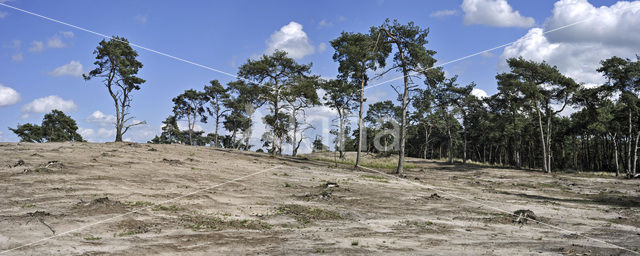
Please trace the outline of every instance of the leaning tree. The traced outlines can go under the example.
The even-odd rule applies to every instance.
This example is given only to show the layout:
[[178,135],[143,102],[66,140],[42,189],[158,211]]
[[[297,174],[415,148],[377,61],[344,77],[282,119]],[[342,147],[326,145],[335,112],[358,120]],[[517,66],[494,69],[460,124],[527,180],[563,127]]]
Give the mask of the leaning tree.
[[114,102],[116,113],[116,135],[115,142],[121,142],[124,134],[132,127],[137,125],[146,124],[146,121],[127,123],[135,117],[130,116],[131,98],[131,93],[135,90],[140,90],[140,85],[146,81],[136,76],[139,70],[144,65],[135,58],[139,55],[129,44],[126,38],[114,36],[108,41],[103,39],[93,53],[96,55],[94,64],[96,68],[90,71],[89,74],[83,74],[84,80],[89,80],[94,77],[101,77],[107,89]]

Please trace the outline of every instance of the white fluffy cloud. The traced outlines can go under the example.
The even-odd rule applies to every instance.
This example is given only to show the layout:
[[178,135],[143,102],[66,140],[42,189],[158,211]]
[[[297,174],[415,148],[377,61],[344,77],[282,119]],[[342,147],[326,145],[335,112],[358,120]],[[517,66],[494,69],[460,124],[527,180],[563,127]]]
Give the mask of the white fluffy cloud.
[[488,97],[488,95],[484,90],[476,88],[474,88],[473,90],[472,88],[471,94],[481,99],[484,98]]
[[50,48],[61,48],[65,47],[65,45],[62,41],[60,37],[61,36],[55,35],[53,36],[47,40],[47,47]]
[[111,129],[99,128],[97,134],[98,137],[104,138],[111,137],[115,137],[116,133],[116,131],[115,129]]
[[268,47],[266,53],[270,54],[276,50],[282,50],[287,52],[290,57],[298,59],[308,55],[313,54],[315,50],[307,35],[303,30],[303,26],[301,24],[291,21],[290,23],[282,27],[271,35],[269,40],[266,42]]
[[78,133],[86,140],[88,137],[92,137],[95,133],[95,131],[93,129],[80,127],[78,129]]
[[[55,34],[46,40],[46,44],[42,41],[36,40],[32,41],[31,46],[28,50],[31,52],[41,52],[48,48],[63,48],[67,46],[65,42],[74,37],[74,33],[70,31],[61,31]],[[66,39],[68,40],[63,40],[63,38]]]
[[27,104],[22,107],[22,111],[28,113],[46,113],[52,110],[56,109],[64,112],[77,110],[77,105],[71,100],[65,100],[58,96],[54,95],[50,95],[45,97],[39,98]]
[[91,114],[86,120],[87,122],[94,123],[104,126],[111,125],[115,124],[117,118],[113,115],[108,115],[98,110],[97,110]]
[[512,7],[508,4],[506,0],[464,0],[461,6],[464,13],[464,23],[467,25],[478,24],[501,27],[531,27],[535,24],[535,20],[530,17],[523,17],[518,11],[514,11]]
[[83,73],[83,65],[77,61],[72,61],[69,63],[56,68],[51,72],[49,72],[49,74],[55,77],[61,76],[68,75],[76,77],[80,77]]
[[[533,28],[523,37],[513,44],[505,48],[500,58],[499,71],[507,71],[506,58],[523,56],[523,58],[538,61],[546,61],[552,65],[556,65],[562,73],[590,86],[604,82],[603,78],[596,70],[599,66],[600,61],[613,56],[635,58],[635,54],[640,53],[640,36],[637,32],[637,27],[640,27],[640,2],[620,2],[608,7],[606,6],[596,8],[585,0],[562,0],[556,3],[551,16],[545,22],[544,28]],[[543,32],[576,23],[578,24],[563,29],[547,33]]]
[[30,44],[32,45],[29,49],[30,52],[40,52],[44,50],[44,43],[40,41],[34,41]]
[[146,24],[147,22],[147,15],[144,15],[140,14],[135,16],[135,20],[142,24]]
[[[179,130],[185,131],[189,129],[187,121],[179,121],[177,122]],[[204,131],[203,127],[199,124],[195,124],[194,129],[194,131]]]
[[0,107],[5,106],[11,105],[17,103],[20,99],[21,98],[19,93],[13,89],[9,87],[3,86],[5,85],[0,84]]
[[12,61],[19,62],[24,60],[23,56],[21,52],[18,52],[12,55]]
[[71,31],[61,31],[60,33],[63,37],[68,38],[72,38],[74,37],[74,33]]
[[438,18],[443,17],[450,16],[458,14],[458,10],[453,9],[451,10],[439,10],[431,13],[429,16],[432,17]]

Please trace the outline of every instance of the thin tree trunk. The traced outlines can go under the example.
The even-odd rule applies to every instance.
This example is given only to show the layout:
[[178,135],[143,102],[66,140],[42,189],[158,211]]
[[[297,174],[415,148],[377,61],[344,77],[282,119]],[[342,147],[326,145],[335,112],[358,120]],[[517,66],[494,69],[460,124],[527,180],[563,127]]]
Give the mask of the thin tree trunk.
[[628,137],[627,156],[627,174],[630,174],[631,172],[632,164],[631,166],[631,161],[632,141],[632,137],[633,139],[632,130],[632,114],[631,109],[629,109],[628,114],[628,123],[629,121],[628,132],[629,136]]
[[552,167],[552,158],[553,152],[552,154],[551,139],[551,132],[552,120],[551,115],[552,114],[548,113],[547,120],[547,144],[546,144],[548,149],[547,150],[547,156],[548,158],[547,163],[547,167],[548,173],[551,173]]
[[636,136],[634,152],[633,169],[632,174],[635,175],[636,173],[637,168],[638,152],[638,141],[640,138],[640,131],[638,131]]
[[402,68],[404,77],[404,89],[402,101],[402,113],[401,117],[400,138],[400,146],[398,154],[399,154],[398,163],[396,174],[403,175],[404,159],[405,149],[406,121],[407,105],[408,103],[409,85],[408,77],[409,73],[407,69],[404,58],[404,53],[400,45],[398,45],[400,52],[401,60],[403,64]]
[[361,157],[362,146],[364,138],[364,134],[363,130],[365,129],[363,123],[363,107],[364,97],[363,99],[364,94],[363,94],[365,83],[364,74],[363,77],[360,89],[359,110],[358,126],[359,128],[358,142],[356,155],[356,159],[355,166],[357,167],[360,165]]
[[543,171],[546,172],[550,173],[550,172],[547,168],[547,155],[544,132],[542,121],[541,113],[539,107],[538,101],[536,99],[535,101],[535,105],[538,116],[538,121],[540,130],[541,140],[543,152]]

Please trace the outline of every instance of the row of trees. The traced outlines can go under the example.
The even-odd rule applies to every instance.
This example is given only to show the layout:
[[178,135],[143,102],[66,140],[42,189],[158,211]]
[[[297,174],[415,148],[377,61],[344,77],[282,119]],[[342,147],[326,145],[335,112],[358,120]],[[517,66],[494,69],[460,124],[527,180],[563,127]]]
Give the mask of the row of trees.
[[[356,33],[344,32],[330,43],[335,50],[333,58],[339,65],[337,78],[325,81],[309,73],[311,64],[302,65],[287,57],[285,52],[277,51],[258,60],[250,60],[239,69],[238,75],[242,80],[229,83],[226,89],[219,86],[226,96],[222,98],[207,96],[207,89],[202,93],[217,110],[206,109],[218,121],[224,117],[224,128],[231,132],[228,145],[237,148],[249,149],[248,139],[237,143],[236,134],[249,138],[253,110],[264,105],[271,111],[263,120],[270,130],[262,136],[263,145],[273,154],[280,154],[284,143],[291,144],[295,156],[305,130],[312,128],[304,123],[304,109],[324,103],[336,111],[338,126],[331,132],[336,136],[335,147],[342,158],[344,151],[357,151],[356,165],[359,165],[362,152],[398,153],[397,173],[402,175],[404,156],[431,158],[446,157],[451,162],[456,158],[517,167],[538,168],[550,173],[553,169],[610,170],[635,174],[640,131],[636,126],[638,118],[638,61],[614,57],[603,61],[599,70],[607,80],[607,84],[594,88],[584,88],[572,79],[561,74],[556,67],[520,58],[507,59],[510,71],[497,75],[498,93],[482,100],[471,93],[476,84],[459,85],[456,77],[445,77],[442,68],[435,68],[435,51],[426,48],[429,30],[421,28],[412,23],[404,24],[388,20],[380,26],[372,27],[368,33]],[[399,106],[387,101],[370,104],[366,116],[364,91],[371,79],[375,79],[394,70],[403,75],[401,87],[392,86],[398,95]],[[352,130],[347,120],[357,111],[358,126]],[[569,116],[559,114],[568,109],[581,109]],[[326,94],[320,100],[315,92],[322,88]],[[217,131],[208,137],[220,138]],[[370,77],[373,72],[379,70],[378,75]],[[205,108],[193,107],[205,113]],[[225,146],[215,141],[215,146]],[[406,144],[407,138],[414,143]]]
[[[398,157],[397,175],[403,173],[404,157],[447,158],[451,162],[456,158],[517,167],[538,168],[550,173],[553,169],[606,170],[636,174],[637,151],[640,138],[639,119],[640,61],[614,57],[602,61],[599,71],[607,80],[606,84],[592,88],[585,88],[559,72],[556,67],[520,58],[507,59],[510,71],[497,75],[498,93],[488,98],[478,98],[472,94],[475,84],[459,85],[456,77],[446,77],[442,68],[434,68],[436,52],[427,48],[429,31],[412,23],[403,24],[387,19],[382,25],[373,27],[366,33],[344,32],[330,43],[334,50],[333,60],[339,64],[337,78],[325,80],[311,73],[311,64],[300,64],[280,50],[248,61],[239,68],[237,75],[239,79],[223,85],[214,79],[201,90],[190,89],[173,98],[173,113],[163,123],[163,132],[150,143],[178,143],[232,148],[249,150],[253,112],[262,106],[270,112],[262,120],[269,130],[261,135],[261,146],[272,154],[282,154],[284,145],[289,144],[295,156],[308,130],[313,128],[306,119],[308,108],[323,104],[336,111],[335,148],[343,156],[345,151],[357,151],[356,166],[360,164],[362,152],[396,153]],[[95,52],[96,68],[83,77],[87,79],[101,77],[116,107],[116,141],[120,141],[129,128],[145,122],[130,122],[131,93],[139,89],[144,80],[136,76],[142,64],[136,60],[137,54],[123,37],[101,41]],[[372,79],[377,79],[390,72],[402,73],[400,86],[391,86],[397,94],[398,106],[389,100],[370,104],[365,115],[365,90]],[[206,135],[196,129],[198,122],[204,123],[214,119],[215,131]],[[357,125],[353,130],[348,123],[357,111]],[[567,109],[579,109],[570,116],[560,114]],[[186,121],[187,129],[183,131],[178,127],[178,121]],[[323,150],[324,146],[316,139],[313,144],[317,150]],[[319,97],[318,90],[324,91],[323,97]],[[220,127],[227,131],[223,137]]]

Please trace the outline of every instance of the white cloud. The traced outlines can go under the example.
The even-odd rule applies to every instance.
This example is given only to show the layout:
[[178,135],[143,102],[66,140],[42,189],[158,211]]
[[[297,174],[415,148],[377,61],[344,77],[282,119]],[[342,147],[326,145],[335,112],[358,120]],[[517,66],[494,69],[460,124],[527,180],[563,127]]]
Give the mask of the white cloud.
[[113,115],[107,115],[102,112],[98,110],[97,110],[91,114],[86,120],[88,122],[95,123],[104,126],[111,125],[115,124],[117,118]]
[[333,26],[333,23],[332,22],[325,20],[327,19],[322,19],[318,24],[318,28],[321,28]]
[[39,98],[23,106],[22,109],[23,112],[32,113],[46,113],[52,110],[56,109],[64,112],[77,110],[77,105],[71,100],[64,100],[58,96],[54,95],[50,95],[45,97]]
[[92,137],[95,133],[96,132],[92,129],[88,128],[88,129],[80,127],[79,126],[78,132],[85,140],[89,137]]
[[31,52],[40,52],[44,50],[44,43],[40,41],[34,41],[31,43],[32,45],[31,49],[30,47],[29,50]]
[[535,20],[530,17],[522,17],[518,11],[514,11],[512,7],[508,4],[506,0],[464,0],[461,6],[464,13],[464,24],[469,25],[474,24],[478,24],[501,27],[531,27],[535,24]]
[[62,66],[56,68],[51,72],[49,72],[50,75],[56,77],[67,75],[78,77],[80,77],[83,73],[83,65],[77,61],[71,61],[71,62]]
[[74,33],[71,31],[61,31],[60,34],[65,38],[72,38],[74,37]]
[[116,131],[114,127],[114,129],[111,129],[99,128],[98,133],[97,131],[97,136],[103,138],[109,137],[113,137],[116,135]]
[[23,56],[21,52],[18,52],[12,55],[12,61],[19,62],[20,62],[24,60]]
[[318,47],[318,52],[324,52],[326,50],[327,44],[323,42],[319,44]]
[[4,18],[9,14],[7,12],[0,12],[0,19]]
[[21,41],[15,39],[11,41],[11,45],[5,46],[3,47],[13,48],[11,49],[19,50],[21,45]]
[[433,17],[439,18],[442,17],[450,16],[458,14],[458,10],[453,9],[451,10],[440,10],[433,12],[428,16]]
[[[580,82],[590,85],[603,84],[604,78],[595,70],[600,66],[600,61],[615,56],[633,58],[640,52],[640,37],[636,31],[640,24],[640,15],[636,15],[640,10],[640,2],[619,2],[609,7],[605,6],[596,8],[585,0],[563,0],[556,3],[551,16],[545,22],[545,30],[541,28],[533,28],[515,43],[505,48],[500,58],[499,71],[507,71],[507,66],[504,60],[510,57],[520,57],[536,61],[546,61],[552,65],[556,65],[562,73]],[[576,23],[584,20],[584,22],[560,31],[545,34],[543,31]]]
[[484,98],[488,97],[488,95],[484,90],[476,88],[474,88],[473,90],[472,88],[471,94],[481,99]]
[[[177,122],[179,130],[185,131],[189,129],[187,122],[188,121],[179,121]],[[203,127],[199,124],[196,124],[194,127],[194,131],[204,131]]]
[[[55,34],[46,40],[46,44],[42,41],[35,40],[30,44],[32,45],[28,50],[31,52],[41,52],[48,48],[63,48],[67,46],[67,43],[64,42],[63,39],[70,39],[74,37],[74,33],[70,31],[61,31]],[[64,40],[67,41],[69,40]]]
[[282,27],[271,35],[269,40],[266,42],[268,47],[266,51],[267,54],[273,53],[276,49],[286,51],[291,58],[299,59],[303,57],[314,53],[314,47],[311,43],[307,35],[303,30],[303,26],[301,24],[291,21],[290,23]]
[[3,86],[5,85],[0,84],[0,107],[5,106],[11,105],[17,103],[21,98],[19,93],[13,89],[9,87]]
[[55,35],[53,36],[47,40],[47,47],[50,48],[61,48],[65,47],[65,45],[62,41],[60,37],[61,36]]
[[640,33],[638,33],[640,25],[640,1],[628,2],[618,2],[611,6],[603,6],[597,8],[585,0],[563,0],[555,3],[552,16],[547,19],[544,25],[545,31],[556,28],[579,22],[574,26],[555,33],[548,33],[547,38],[552,42],[566,42],[583,43],[587,42],[596,43],[604,43],[612,45],[633,46],[640,44]]
[[140,14],[135,16],[135,20],[142,24],[146,24],[147,22],[147,15],[142,15]]
[[489,51],[484,51],[486,52],[482,52],[481,55],[482,56],[488,58],[493,57],[496,55],[494,54],[493,53]]

